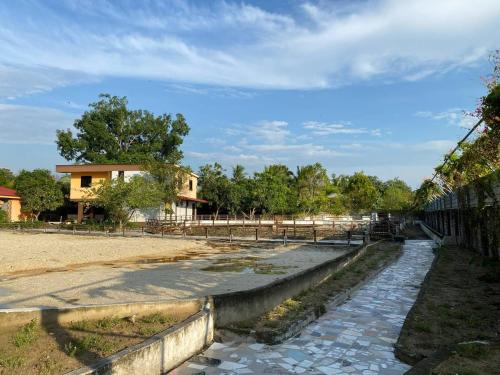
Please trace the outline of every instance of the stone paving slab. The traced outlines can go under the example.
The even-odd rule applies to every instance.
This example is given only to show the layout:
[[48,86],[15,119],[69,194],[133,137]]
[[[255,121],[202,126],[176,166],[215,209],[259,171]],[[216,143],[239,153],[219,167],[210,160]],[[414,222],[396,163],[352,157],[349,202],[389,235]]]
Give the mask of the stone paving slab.
[[342,375],[351,374],[374,375],[378,374],[391,375],[404,374],[410,367],[394,357],[394,347],[405,318],[416,299],[421,284],[432,263],[433,257],[432,249],[433,241],[410,240],[403,246],[403,254],[398,261],[383,271],[375,278],[357,291],[346,303],[338,307],[330,306],[325,314],[303,330],[299,336],[288,340],[281,344],[272,346],[256,343],[239,342],[214,343],[200,356],[212,359],[211,361],[189,361],[170,373],[175,375],[212,374],[310,374]]

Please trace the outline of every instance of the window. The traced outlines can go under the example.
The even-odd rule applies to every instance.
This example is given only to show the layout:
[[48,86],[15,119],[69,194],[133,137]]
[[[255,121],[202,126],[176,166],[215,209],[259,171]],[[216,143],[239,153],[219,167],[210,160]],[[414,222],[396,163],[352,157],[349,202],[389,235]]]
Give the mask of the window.
[[189,182],[189,191],[192,191],[193,189],[193,180],[190,179]]
[[123,181],[124,177],[124,171],[118,171],[118,178],[122,179]]
[[91,187],[92,183],[92,176],[81,176],[81,186],[82,188],[86,188]]

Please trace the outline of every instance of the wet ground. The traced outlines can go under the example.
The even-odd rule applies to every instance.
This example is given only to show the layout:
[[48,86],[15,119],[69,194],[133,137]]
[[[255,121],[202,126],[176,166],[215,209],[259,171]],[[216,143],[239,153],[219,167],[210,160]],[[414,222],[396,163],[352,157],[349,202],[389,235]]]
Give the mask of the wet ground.
[[406,242],[403,254],[398,261],[386,269],[370,282],[356,292],[350,300],[338,307],[331,306],[324,315],[305,329],[298,337],[290,339],[279,345],[271,346],[257,343],[239,342],[214,343],[209,349],[172,372],[176,375],[201,374],[325,374],[399,375],[411,368],[394,357],[394,346],[406,316],[416,299],[421,284],[433,261],[432,241],[424,240],[411,240]]
[[131,257],[117,260],[77,263],[59,267],[33,269],[0,274],[0,309],[27,307],[55,307],[148,301],[155,301],[182,298],[195,298],[208,295],[247,289],[267,284],[275,280],[311,267],[344,254],[348,247],[315,246],[297,245],[288,247],[267,245],[262,247],[242,246],[235,244],[227,244],[209,253],[206,248],[186,250],[183,254],[168,256]]

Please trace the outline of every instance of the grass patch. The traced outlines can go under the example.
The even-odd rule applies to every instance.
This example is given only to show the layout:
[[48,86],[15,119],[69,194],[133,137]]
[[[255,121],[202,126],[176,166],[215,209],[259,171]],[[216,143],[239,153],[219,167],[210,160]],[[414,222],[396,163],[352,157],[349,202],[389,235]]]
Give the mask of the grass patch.
[[476,343],[469,343],[465,344],[461,344],[457,346],[457,352],[460,356],[472,359],[480,359],[484,358],[488,355],[490,350],[487,345]]
[[145,323],[152,324],[163,324],[170,323],[175,321],[174,317],[171,316],[167,314],[156,312],[158,313],[153,313],[145,316],[141,318],[141,321]]
[[33,319],[28,323],[21,327],[18,332],[15,333],[12,337],[12,341],[15,346],[19,348],[33,343],[37,340],[39,336],[39,332],[40,328],[36,319]]
[[211,266],[209,266],[201,269],[204,271],[217,272],[249,272],[257,274],[272,274],[270,275],[286,274],[286,269],[293,268],[289,266],[283,266],[260,262],[262,258],[253,256],[246,256],[248,257],[230,258],[224,258],[216,259]]
[[0,354],[0,368],[3,367],[8,369],[12,369],[19,368],[22,366],[25,361],[25,358],[21,356],[17,355],[8,356],[1,353]]

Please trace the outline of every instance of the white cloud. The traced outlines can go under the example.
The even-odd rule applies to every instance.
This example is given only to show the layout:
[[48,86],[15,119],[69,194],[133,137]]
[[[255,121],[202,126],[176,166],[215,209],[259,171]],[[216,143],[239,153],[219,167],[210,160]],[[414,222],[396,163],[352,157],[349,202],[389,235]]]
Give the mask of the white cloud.
[[[8,96],[65,85],[85,77],[134,77],[195,84],[252,88],[302,89],[333,87],[367,79],[382,78],[386,80],[414,80],[476,63],[499,44],[498,21],[500,17],[500,3],[496,0],[479,0],[473,3],[467,0],[381,0],[340,6],[337,2],[305,3],[286,13],[271,12],[252,5],[222,1],[213,3],[189,3],[179,0],[166,3],[157,0],[138,5],[134,2],[116,4],[111,2],[64,2],[65,10],[42,1],[22,12],[14,6],[4,7],[0,13],[0,65],[24,72],[26,76],[11,80],[0,89],[1,95]],[[25,12],[36,12],[37,16],[24,21]],[[79,22],[73,22],[77,14]],[[53,81],[45,77],[57,77]]]
[[19,144],[54,144],[56,137],[56,129],[65,129],[71,127],[74,119],[74,116],[59,110],[43,107],[38,107],[22,105],[0,104],[0,143]]
[[423,118],[426,118],[445,123],[452,126],[456,126],[468,129],[472,128],[478,119],[466,113],[466,111],[462,109],[458,108],[453,108],[442,112],[420,111],[415,113],[415,116]]
[[349,124],[335,123],[328,123],[313,121],[310,121],[303,123],[304,128],[311,131],[313,134],[320,135],[343,134],[359,134],[368,133],[369,131],[365,129],[361,128],[354,128],[349,126]]

